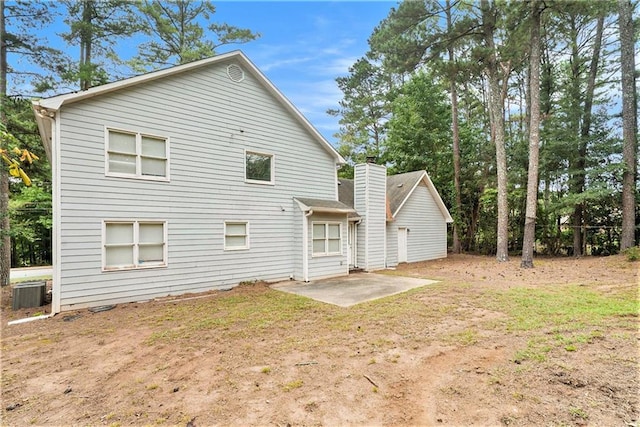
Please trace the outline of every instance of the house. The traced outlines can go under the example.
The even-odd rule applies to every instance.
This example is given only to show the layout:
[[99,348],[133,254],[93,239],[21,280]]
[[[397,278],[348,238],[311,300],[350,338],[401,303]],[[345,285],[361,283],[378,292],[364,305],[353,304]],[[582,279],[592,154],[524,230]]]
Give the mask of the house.
[[[339,179],[339,200],[357,212],[349,215],[348,244],[350,268],[361,268],[367,271],[391,267],[403,262],[414,262],[447,257],[447,224],[453,221],[448,211],[426,171],[419,171],[387,176],[384,166],[367,163],[355,166],[355,180]],[[364,213],[362,219],[357,213]]]
[[[53,196],[53,312],[126,302],[147,300],[162,296],[229,288],[247,280],[312,280],[349,274],[349,264],[373,270],[406,259],[388,238],[399,232],[389,224],[405,224],[402,215],[420,209],[416,189],[396,207],[400,214],[387,216],[385,173],[383,166],[357,165],[355,205],[339,202],[337,168],[345,161],[305,118],[241,52],[237,51],[72,93],[32,102],[44,146],[52,164]],[[406,225],[407,261],[413,260],[414,225]],[[427,175],[416,183],[431,191]],[[436,204],[446,221],[446,207]],[[440,254],[446,255],[446,238]]]

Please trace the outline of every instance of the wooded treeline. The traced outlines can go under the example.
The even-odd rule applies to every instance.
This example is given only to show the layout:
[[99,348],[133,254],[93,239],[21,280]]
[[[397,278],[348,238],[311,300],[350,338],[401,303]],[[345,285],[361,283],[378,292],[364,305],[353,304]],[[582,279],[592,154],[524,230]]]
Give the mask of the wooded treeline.
[[339,108],[328,112],[340,118],[339,152],[354,163],[375,155],[395,173],[426,168],[455,220],[450,238],[454,252],[467,251],[496,255],[498,260],[506,260],[510,254],[523,254],[522,267],[531,267],[532,253],[579,255],[613,254],[638,243],[640,220],[637,173],[637,98],[635,58],[638,34],[634,29],[634,5],[628,0],[592,2],[557,0],[507,1],[428,0],[403,2],[391,10],[387,18],[370,34],[370,50],[351,67],[349,75],[336,80],[344,95]]

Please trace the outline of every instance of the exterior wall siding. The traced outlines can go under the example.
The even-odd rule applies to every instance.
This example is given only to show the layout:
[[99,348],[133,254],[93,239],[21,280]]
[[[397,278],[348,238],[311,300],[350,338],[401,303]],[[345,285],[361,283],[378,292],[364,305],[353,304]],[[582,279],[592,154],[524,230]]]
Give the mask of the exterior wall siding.
[[398,244],[397,240],[398,236],[398,226],[396,220],[391,222],[387,222],[386,229],[386,244],[387,248],[386,255],[386,259],[387,267],[395,267],[398,263]]
[[373,164],[360,164],[355,166],[354,195],[354,207],[362,216],[362,220],[358,228],[358,262],[361,267],[368,271],[385,268],[386,261],[385,257],[386,205],[386,167]]
[[[245,280],[261,279],[270,281],[287,279],[301,270],[301,237],[294,230],[302,224],[293,197],[303,197],[335,199],[335,160],[249,72],[241,83],[232,82],[226,75],[226,62],[210,66],[64,106],[59,113],[61,163],[59,175],[61,193],[60,230],[61,239],[60,292],[62,310],[122,302],[144,300],[166,295],[231,287]],[[166,267],[120,271],[102,272],[102,221],[119,219],[167,221],[168,263]],[[105,177],[105,126],[168,137],[170,141],[170,182]],[[275,186],[244,183],[244,149],[274,154]],[[250,250],[224,251],[224,221],[248,221],[250,225]]]
[[426,185],[421,182],[415,189],[399,212],[394,223],[390,225],[395,231],[396,258],[397,256],[397,227],[406,227],[410,230],[407,234],[407,262],[414,262],[447,257],[447,225],[444,217],[436,204],[434,199]]

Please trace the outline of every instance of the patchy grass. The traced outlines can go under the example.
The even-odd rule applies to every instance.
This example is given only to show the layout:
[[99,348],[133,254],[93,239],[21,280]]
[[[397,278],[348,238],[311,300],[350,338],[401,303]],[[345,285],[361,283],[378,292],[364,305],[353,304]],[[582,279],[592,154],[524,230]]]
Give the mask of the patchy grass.
[[285,384],[282,386],[282,390],[286,392],[289,392],[298,388],[302,387],[304,383],[303,380],[295,380]]
[[38,276],[29,277],[17,278],[13,279],[9,282],[12,284],[35,281],[43,281],[52,280],[52,275],[42,275]]
[[597,326],[602,324],[603,320],[617,317],[632,322],[638,315],[638,301],[632,293],[624,293],[612,295],[605,295],[597,291],[592,290],[585,286],[575,285],[568,286],[546,287],[541,289],[533,288],[516,288],[501,292],[491,292],[486,295],[492,300],[486,303],[488,307],[505,312],[510,316],[506,326],[509,331],[527,331],[548,328],[571,330],[577,330],[588,326]]
[[514,356],[516,363],[526,360],[546,362],[548,353],[556,348],[571,352],[579,351],[580,345],[591,343],[595,340],[604,338],[604,325],[616,325],[625,328],[631,328],[637,321],[639,306],[635,291],[630,289],[614,293],[604,293],[584,285],[557,285],[538,288],[520,287],[504,291],[488,292],[480,300],[481,304],[487,308],[504,312],[508,316],[503,322],[492,322],[497,327],[501,324],[508,332],[517,333],[528,332],[530,336],[526,348],[517,350]]

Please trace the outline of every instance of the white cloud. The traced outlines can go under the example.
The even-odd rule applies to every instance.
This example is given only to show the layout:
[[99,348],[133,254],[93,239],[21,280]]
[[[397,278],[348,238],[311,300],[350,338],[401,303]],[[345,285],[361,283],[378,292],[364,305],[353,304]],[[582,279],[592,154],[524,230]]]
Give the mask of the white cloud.
[[308,56],[306,57],[298,57],[290,58],[274,59],[273,61],[265,63],[260,67],[263,72],[266,72],[276,68],[287,67],[292,65],[308,63],[314,60],[314,58]]

